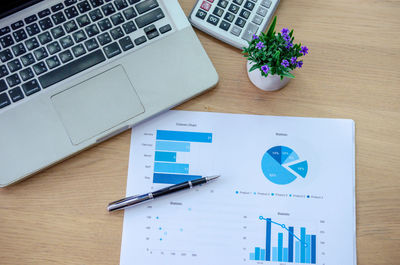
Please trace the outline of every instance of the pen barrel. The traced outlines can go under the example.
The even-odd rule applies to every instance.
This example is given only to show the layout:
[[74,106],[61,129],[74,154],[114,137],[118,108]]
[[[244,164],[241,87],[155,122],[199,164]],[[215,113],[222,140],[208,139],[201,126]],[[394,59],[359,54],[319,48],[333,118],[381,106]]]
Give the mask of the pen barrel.
[[185,190],[193,187],[194,186],[202,184],[202,183],[206,183],[206,179],[205,178],[201,178],[196,180],[190,181],[184,183],[178,184],[159,190],[152,193],[154,198],[172,193],[174,193],[181,190]]

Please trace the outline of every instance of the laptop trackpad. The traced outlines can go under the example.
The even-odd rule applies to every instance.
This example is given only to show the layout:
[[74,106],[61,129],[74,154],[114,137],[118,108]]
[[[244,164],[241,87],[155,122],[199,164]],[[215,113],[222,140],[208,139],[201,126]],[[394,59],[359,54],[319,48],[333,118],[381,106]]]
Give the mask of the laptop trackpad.
[[59,93],[51,97],[54,106],[73,144],[77,145],[110,129],[144,112],[144,108],[125,71],[122,66],[117,66],[109,70]]

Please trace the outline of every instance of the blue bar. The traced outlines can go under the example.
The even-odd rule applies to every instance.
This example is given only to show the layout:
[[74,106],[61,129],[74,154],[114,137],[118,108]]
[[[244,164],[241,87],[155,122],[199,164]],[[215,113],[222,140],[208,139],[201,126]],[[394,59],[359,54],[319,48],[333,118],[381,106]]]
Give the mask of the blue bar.
[[261,248],[257,247],[255,249],[255,260],[260,260],[260,249]]
[[266,223],[266,255],[265,260],[267,261],[271,261],[271,219],[269,218],[267,218]]
[[261,249],[260,260],[264,261],[265,259],[265,249]]
[[278,249],[277,247],[273,247],[272,250],[272,261],[278,261]]
[[191,132],[177,131],[157,130],[157,134],[156,139],[159,140],[179,141],[192,142],[196,142],[211,143],[212,141],[212,133]]
[[278,233],[278,261],[283,261],[283,233]]
[[176,142],[160,141],[156,141],[156,150],[165,151],[173,151],[186,152],[190,152],[190,143],[180,142]]
[[307,243],[306,250],[306,255],[305,262],[309,264],[310,262],[311,264],[311,237],[310,235],[306,235],[306,245]]
[[311,262],[312,264],[316,264],[316,235],[312,235],[311,238]]
[[301,252],[300,257],[301,263],[305,263],[305,250],[306,234],[306,228],[302,227],[301,228],[301,232],[300,230],[301,236]]
[[164,152],[156,151],[155,154],[155,161],[172,162],[176,162],[176,152]]
[[172,174],[168,174],[154,173],[153,178],[153,183],[166,184],[178,184],[187,181],[191,181],[203,177],[199,175],[184,175]]
[[283,262],[288,262],[288,248],[284,248],[283,251]]
[[289,227],[288,242],[288,262],[293,262],[293,249],[294,235],[293,237],[294,233],[294,227]]
[[255,253],[250,253],[250,255],[249,259],[251,260],[255,260]]
[[300,263],[300,241],[296,241],[295,244],[295,261],[296,263]]
[[154,162],[154,172],[167,173],[189,174],[189,164],[171,163]]

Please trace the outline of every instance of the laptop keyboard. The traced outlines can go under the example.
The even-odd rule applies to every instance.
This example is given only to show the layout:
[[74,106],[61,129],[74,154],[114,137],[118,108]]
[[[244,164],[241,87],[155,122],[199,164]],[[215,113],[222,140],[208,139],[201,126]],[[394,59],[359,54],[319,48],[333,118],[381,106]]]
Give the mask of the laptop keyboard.
[[[172,30],[171,25],[167,22],[162,8],[156,0],[66,0],[0,29],[0,59],[2,63],[0,67],[0,109],[11,105],[65,79],[143,44]],[[161,26],[157,28],[153,23],[163,19]]]

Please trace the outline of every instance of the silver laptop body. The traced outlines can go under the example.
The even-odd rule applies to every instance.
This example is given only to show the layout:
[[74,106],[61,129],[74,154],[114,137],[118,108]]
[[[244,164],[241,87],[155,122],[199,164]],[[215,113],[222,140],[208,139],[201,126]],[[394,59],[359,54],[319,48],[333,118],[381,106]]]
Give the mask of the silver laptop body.
[[[123,0],[105,1],[99,0],[75,1],[46,0],[37,3],[0,20],[0,31],[4,30],[0,39],[0,58],[5,60],[0,68],[8,70],[8,74],[2,73],[7,90],[0,92],[3,103],[0,110],[0,186],[3,187],[19,181],[82,150],[107,139],[160,112],[168,109],[215,86],[218,81],[218,75],[176,0]],[[54,27],[44,30],[48,25],[39,22],[47,17],[41,12],[46,9],[51,10],[48,16]],[[106,31],[112,40],[102,45],[98,36]],[[65,49],[61,44],[61,38],[71,36],[73,43]],[[101,31],[99,23],[107,17],[112,27]],[[69,32],[64,24],[73,19],[78,28]],[[39,47],[32,48],[31,43],[26,42],[35,37],[39,43]],[[42,51],[34,52],[44,46],[48,56],[41,59]],[[67,50],[73,55],[71,61],[61,53]],[[90,32],[93,28],[86,28],[94,23],[100,32]],[[41,41],[46,42],[47,31],[52,39],[42,46]],[[96,39],[98,47],[91,45],[90,39]],[[51,30],[59,26],[63,27],[64,35],[59,30]],[[100,10],[101,18],[95,17],[96,13],[95,9]],[[7,49],[11,51],[12,57],[4,53]],[[26,28],[32,24],[38,24],[39,31],[33,26]],[[57,41],[61,49],[53,49]],[[80,18],[86,14],[89,18],[89,26],[87,18]],[[33,59],[30,65],[26,57]],[[112,3],[112,8],[103,6]],[[26,49],[20,55],[22,46]],[[48,69],[41,74],[42,68]],[[107,22],[101,25],[107,28]],[[17,23],[22,20],[23,26]],[[33,73],[30,77],[27,72]],[[25,34],[19,29],[24,29]]]

